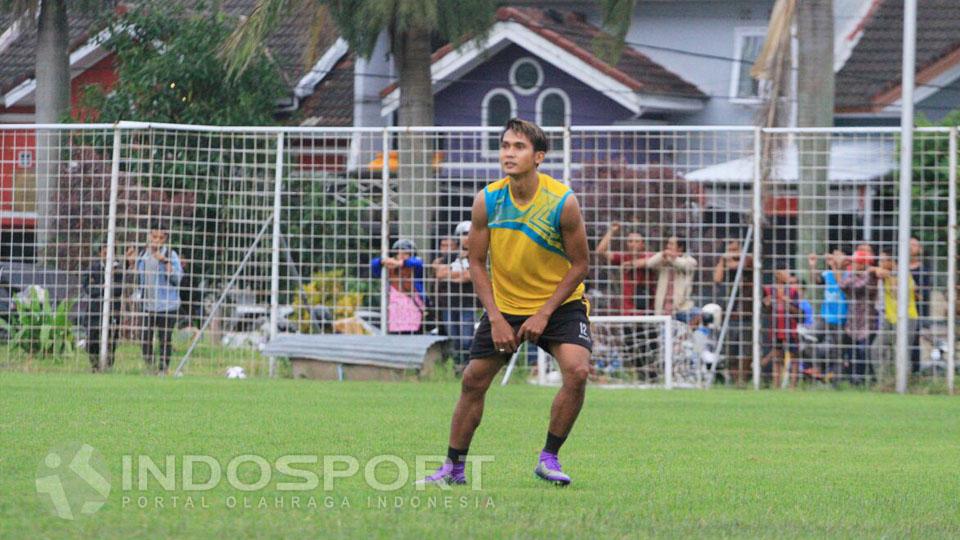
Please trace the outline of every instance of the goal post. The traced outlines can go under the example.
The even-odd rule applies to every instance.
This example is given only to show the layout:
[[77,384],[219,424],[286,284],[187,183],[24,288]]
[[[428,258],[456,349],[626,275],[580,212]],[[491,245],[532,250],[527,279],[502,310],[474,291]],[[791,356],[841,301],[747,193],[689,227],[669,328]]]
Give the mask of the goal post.
[[[667,316],[594,316],[590,318],[593,341],[592,363],[594,370],[591,383],[605,387],[672,388],[706,388],[711,364],[703,359],[711,356],[702,354],[709,346],[696,329],[687,323]],[[535,382],[540,385],[560,384],[561,377],[555,360],[543,350],[539,350],[537,358],[537,375]]]

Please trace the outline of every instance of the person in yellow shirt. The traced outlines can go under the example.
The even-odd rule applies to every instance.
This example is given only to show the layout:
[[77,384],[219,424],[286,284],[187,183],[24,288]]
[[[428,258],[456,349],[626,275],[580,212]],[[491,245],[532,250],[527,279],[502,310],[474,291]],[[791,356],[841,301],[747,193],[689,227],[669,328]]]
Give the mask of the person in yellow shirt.
[[[879,283],[882,304],[881,309],[881,322],[879,330],[873,344],[873,366],[878,379],[881,383],[890,377],[895,356],[897,312],[898,308],[897,287],[896,261],[887,250],[880,250],[879,267],[874,270]],[[917,329],[918,312],[916,294],[916,285],[912,276],[908,274],[909,284],[908,317],[908,343],[913,344]]]
[[[434,474],[419,481],[423,484],[465,484],[465,460],[472,437],[482,418],[485,393],[499,370],[524,340],[538,345],[556,358],[564,380],[552,406],[546,442],[535,470],[537,476],[556,485],[568,485],[571,478],[562,471],[557,455],[582,408],[590,365],[592,342],[583,282],[588,272],[588,244],[578,201],[568,186],[537,170],[549,148],[544,130],[532,123],[515,118],[508,121],[501,135],[499,160],[506,177],[485,187],[475,198],[468,244],[469,270],[474,288],[485,310],[474,337],[468,364],[463,373],[461,394],[453,414],[447,460]],[[490,272],[486,269],[489,254]]]

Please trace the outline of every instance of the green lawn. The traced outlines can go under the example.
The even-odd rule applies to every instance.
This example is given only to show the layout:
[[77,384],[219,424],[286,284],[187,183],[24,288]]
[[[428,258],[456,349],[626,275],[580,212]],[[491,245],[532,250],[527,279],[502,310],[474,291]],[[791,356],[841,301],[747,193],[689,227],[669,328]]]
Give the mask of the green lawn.
[[[362,468],[374,455],[396,454],[413,467],[415,455],[445,453],[449,416],[458,389],[453,383],[333,383],[290,380],[150,377],[137,375],[113,375],[0,373],[0,538],[253,537],[389,537],[442,538],[485,537],[867,537],[957,537],[960,533],[960,400],[950,397],[841,392],[591,390],[578,425],[562,452],[564,464],[575,484],[563,490],[538,482],[531,473],[542,441],[553,390],[518,384],[491,389],[484,421],[471,452],[495,457],[484,466],[483,490],[417,491],[410,485],[382,494],[364,483]],[[298,481],[274,470],[268,487],[244,493],[225,480],[209,492],[185,492],[180,479],[171,493],[152,480],[145,492],[138,491],[135,470],[131,489],[122,485],[122,455],[148,456],[162,466],[165,455],[173,455],[178,468],[187,454],[212,456],[223,468],[237,455],[256,454],[271,462],[287,454],[319,456],[319,464],[295,467],[320,472],[324,455],[351,455],[358,459],[362,473],[307,492],[279,492],[276,483]],[[48,450],[69,441],[89,443],[103,455],[112,476],[112,492],[97,513],[70,521],[51,516],[35,489],[37,470]],[[239,472],[240,479],[251,484],[259,476],[249,462]],[[378,479],[387,483],[397,468],[384,464]],[[194,508],[184,507],[187,496],[193,497]],[[295,495],[302,507],[292,508]]]

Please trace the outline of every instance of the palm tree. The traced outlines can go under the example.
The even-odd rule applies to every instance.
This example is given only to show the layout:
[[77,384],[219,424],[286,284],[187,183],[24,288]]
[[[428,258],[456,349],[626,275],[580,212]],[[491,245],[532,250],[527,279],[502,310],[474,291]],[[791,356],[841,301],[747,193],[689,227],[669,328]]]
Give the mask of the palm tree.
[[[239,72],[247,66],[267,35],[290,10],[312,4],[316,6],[315,27],[320,28],[327,17],[332,18],[341,34],[357,54],[369,59],[381,34],[386,31],[397,71],[400,96],[397,121],[400,126],[430,126],[434,121],[431,64],[431,44],[434,37],[453,43],[460,43],[483,36],[493,23],[497,7],[504,3],[497,0],[259,0],[254,10],[225,44],[224,50],[232,71]],[[400,235],[413,239],[422,249],[430,237],[431,219],[425,219],[435,206],[434,195],[437,190],[430,184],[433,143],[427,137],[401,134],[399,141],[398,203]],[[600,0],[605,26],[610,32],[609,38],[597,42],[598,53],[615,63],[620,54],[636,0]]]
[[[497,0],[258,0],[256,7],[238,28],[223,49],[233,72],[242,71],[249,63],[269,32],[275,28],[282,16],[294,8],[312,4],[316,5],[315,27],[320,28],[326,17],[331,17],[344,38],[361,57],[370,58],[381,33],[387,32],[399,77],[400,101],[398,112],[400,126],[431,125],[434,121],[430,70],[431,40],[435,37],[457,44],[483,35],[493,22],[497,7],[510,3]],[[614,63],[622,50],[636,0],[599,0],[604,19],[603,26],[611,33],[596,44],[599,54]]]
[[[0,11],[11,14],[21,29],[35,23],[37,38],[35,72],[36,87],[35,98],[35,122],[39,124],[60,122],[69,113],[70,103],[69,40],[69,26],[66,0],[0,0]],[[37,142],[37,178],[36,183],[38,220],[36,241],[43,249],[50,234],[50,203],[57,158],[55,151],[60,146],[57,134],[53,132],[38,132],[36,136]],[[101,8],[112,3],[104,0],[80,0],[71,2],[71,9],[79,11]],[[41,249],[41,257],[46,250]]]

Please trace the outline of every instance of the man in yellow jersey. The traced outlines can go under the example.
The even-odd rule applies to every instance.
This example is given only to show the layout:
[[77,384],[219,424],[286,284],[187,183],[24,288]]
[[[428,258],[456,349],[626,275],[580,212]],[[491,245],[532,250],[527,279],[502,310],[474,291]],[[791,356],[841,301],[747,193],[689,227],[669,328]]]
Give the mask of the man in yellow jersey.
[[[465,460],[473,434],[482,419],[485,393],[499,370],[524,340],[539,345],[557,359],[564,381],[552,405],[547,439],[535,470],[537,476],[556,485],[569,485],[570,477],[562,472],[557,456],[583,405],[592,345],[583,281],[588,272],[588,245],[579,205],[570,188],[537,170],[548,149],[546,134],[535,124],[511,118],[501,135],[499,158],[506,177],[485,187],[476,197],[472,209],[472,225],[468,240],[469,273],[485,312],[474,336],[469,362],[463,373],[461,394],[453,414],[447,460],[437,472],[419,482],[426,484],[465,484]],[[486,271],[489,252],[491,272]]]

